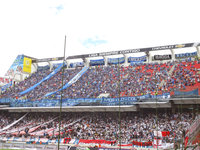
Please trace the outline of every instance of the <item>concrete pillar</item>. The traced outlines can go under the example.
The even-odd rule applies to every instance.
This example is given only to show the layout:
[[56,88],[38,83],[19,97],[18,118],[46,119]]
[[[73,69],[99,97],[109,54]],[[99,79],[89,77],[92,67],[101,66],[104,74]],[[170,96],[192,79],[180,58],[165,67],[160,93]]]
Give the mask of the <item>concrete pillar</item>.
[[143,63],[149,63],[149,56],[146,56],[146,62]]
[[103,58],[105,62],[105,66],[108,66],[108,58],[104,56]]
[[50,61],[46,62],[48,63],[50,67],[50,71],[52,71],[53,67],[53,66]]
[[200,47],[197,46],[196,48],[197,50],[197,57],[200,58]]
[[89,60],[87,58],[83,58],[83,62],[85,67],[89,67]]
[[148,58],[148,63],[151,63],[152,61],[152,55],[153,54],[149,53]]
[[66,60],[67,66],[68,69],[70,66],[70,61],[68,60]]
[[124,54],[123,55],[125,59],[125,60],[124,64],[127,65],[128,65],[128,56]]
[[174,49],[170,49],[172,54],[172,60],[176,60],[175,55],[175,53]]
[[85,58],[84,60],[83,58],[84,66],[89,67],[90,66],[90,62],[89,58]]
[[149,63],[149,59],[150,61],[149,56],[149,52],[146,52],[146,63]]

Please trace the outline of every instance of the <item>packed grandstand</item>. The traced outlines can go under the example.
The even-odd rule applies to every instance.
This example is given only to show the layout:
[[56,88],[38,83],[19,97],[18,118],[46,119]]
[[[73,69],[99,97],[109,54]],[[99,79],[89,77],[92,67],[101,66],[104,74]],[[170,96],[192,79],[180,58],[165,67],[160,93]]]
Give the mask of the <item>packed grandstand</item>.
[[[97,98],[100,94],[105,93],[109,93],[108,97],[115,98],[119,96],[118,89],[118,82],[120,79],[120,97],[132,97],[146,95],[154,95],[156,94],[161,95],[164,93],[170,93],[170,95],[174,95],[174,91],[178,89],[180,90],[191,91],[191,89],[197,89],[200,85],[200,74],[198,73],[200,70],[200,60],[193,61],[185,60],[180,62],[178,61],[161,63],[147,64],[136,64],[128,66],[121,66],[118,71],[118,66],[99,66],[95,68],[89,68],[82,77],[77,82],[73,83],[70,87],[63,91],[63,98],[68,98],[72,99],[79,98]],[[64,81],[64,84],[68,83],[77,73],[81,71],[81,68],[76,68],[72,70],[65,69],[63,77],[62,74],[62,70],[58,71],[53,77],[39,85],[33,90],[22,95],[19,93],[31,87],[36,83],[37,83],[51,73],[49,70],[45,70],[39,71],[33,74],[28,78],[23,81],[16,84],[5,92],[2,93],[1,98],[29,99],[32,100],[40,100],[44,98],[53,99],[57,99],[56,95],[61,95],[59,92],[55,94],[45,97],[46,94],[53,92],[61,88],[62,76]]]
[[[61,143],[72,144],[82,144],[86,145],[89,143],[93,146],[97,145],[99,141],[102,146],[119,146],[119,144],[126,146],[131,146],[134,144],[139,147],[143,142],[145,147],[152,147],[153,145],[152,141],[157,137],[162,140],[162,145],[173,147],[170,145],[182,140],[182,136],[188,132],[191,124],[199,119],[200,119],[198,115],[190,112],[185,111],[181,113],[161,112],[157,114],[151,110],[142,113],[134,112],[125,112],[121,113],[120,128],[119,125],[119,118],[117,112],[109,113],[110,112],[104,113],[100,112],[92,113],[82,112],[84,113],[63,113],[61,123]],[[43,144],[50,143],[48,144],[54,143],[55,144],[59,134],[59,113],[15,113],[1,112],[1,128],[6,130],[0,131],[1,140],[12,141],[18,141],[30,143],[36,143],[42,142]],[[7,125],[8,127],[14,120],[17,123],[6,129]]]
[[[124,147],[129,149],[141,147],[146,148],[172,149],[178,147],[197,146],[199,142],[200,128],[200,101],[199,97],[200,89],[200,51],[197,43],[188,43],[190,44],[175,45],[123,51],[110,53],[102,53],[87,55],[68,57],[66,61],[41,67],[38,67],[38,63],[42,61],[53,61],[61,58],[56,58],[39,60],[26,56],[20,55],[11,67],[7,74],[13,77],[10,82],[1,87],[0,104],[0,142],[18,142],[30,144],[57,144],[59,139],[62,144],[77,146],[98,147],[104,148],[108,147],[115,148]],[[153,56],[149,53],[154,50],[165,50],[170,48],[171,54],[155,55]],[[175,50],[180,48],[195,49],[196,51],[174,54]],[[68,58],[82,58],[83,62],[69,63]],[[142,52],[144,55],[140,56],[129,56],[124,53]],[[65,111],[61,115],[55,110],[61,105]],[[95,59],[86,59],[86,57],[101,56],[103,55],[107,57]],[[30,62],[27,67],[23,62],[25,60]],[[121,54],[117,57],[110,57],[115,54]],[[21,77],[16,75],[20,73]]]

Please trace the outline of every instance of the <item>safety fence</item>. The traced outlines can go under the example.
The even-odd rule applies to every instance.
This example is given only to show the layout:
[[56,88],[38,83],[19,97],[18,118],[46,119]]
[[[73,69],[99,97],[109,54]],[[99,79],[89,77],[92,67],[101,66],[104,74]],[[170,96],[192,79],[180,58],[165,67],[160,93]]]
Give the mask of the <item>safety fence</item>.
[[[140,96],[130,97],[111,98],[104,97],[100,98],[85,98],[67,99],[62,99],[62,106],[76,106],[82,104],[91,105],[95,103],[96,105],[107,106],[123,105],[132,105],[139,100],[146,99],[150,99],[148,98],[155,99],[157,98],[162,99],[166,99],[170,97],[170,94],[168,93],[164,93],[161,95],[151,95],[149,94]],[[19,100],[20,99],[2,98],[4,99],[0,99],[0,103],[6,104],[4,103],[9,103],[11,107],[51,107],[60,106],[61,99],[45,99],[32,101],[27,99]]]

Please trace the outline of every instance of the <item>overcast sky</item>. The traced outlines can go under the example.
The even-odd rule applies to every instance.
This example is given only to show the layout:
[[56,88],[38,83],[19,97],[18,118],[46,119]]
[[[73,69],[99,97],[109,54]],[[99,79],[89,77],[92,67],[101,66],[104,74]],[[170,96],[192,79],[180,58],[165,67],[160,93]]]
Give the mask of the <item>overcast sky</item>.
[[43,58],[63,56],[64,35],[67,35],[67,39],[66,56],[114,50],[120,50],[134,48],[141,48],[155,46],[159,46],[171,44],[177,44],[195,42],[200,42],[200,0],[0,0],[0,48],[1,52],[0,57],[0,76],[3,76],[19,53],[37,58]]

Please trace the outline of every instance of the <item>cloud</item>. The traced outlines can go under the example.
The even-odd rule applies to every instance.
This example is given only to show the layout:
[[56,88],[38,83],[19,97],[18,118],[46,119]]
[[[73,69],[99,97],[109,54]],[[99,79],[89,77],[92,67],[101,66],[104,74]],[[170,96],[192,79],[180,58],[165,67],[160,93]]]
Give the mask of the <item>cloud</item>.
[[64,6],[62,5],[57,6],[55,7],[57,11],[60,11],[64,9]]
[[53,7],[49,7],[52,11],[53,9],[53,12],[57,15],[62,11],[64,10],[64,5],[63,4],[59,4],[59,5]]
[[104,44],[105,44],[109,41],[105,40],[99,39],[99,37],[97,36],[93,38],[87,38],[86,40],[82,41],[82,45],[87,48],[90,48],[98,46]]

